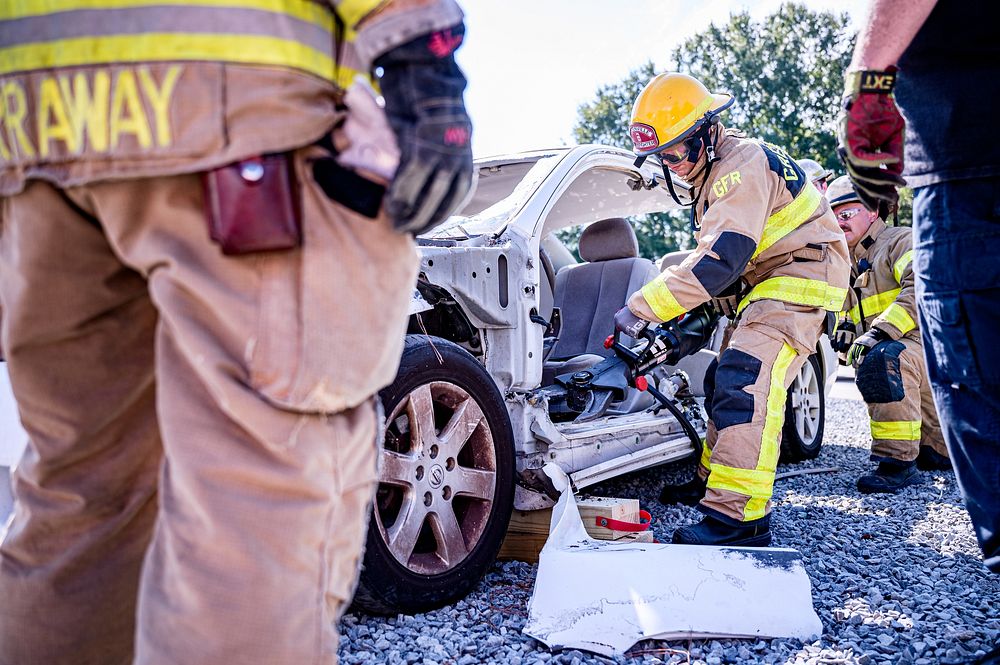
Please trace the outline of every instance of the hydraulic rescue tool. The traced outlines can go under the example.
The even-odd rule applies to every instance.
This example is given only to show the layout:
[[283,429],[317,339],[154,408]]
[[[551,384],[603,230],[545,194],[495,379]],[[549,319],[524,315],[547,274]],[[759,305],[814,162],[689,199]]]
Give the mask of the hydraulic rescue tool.
[[587,369],[556,377],[556,385],[549,388],[550,412],[555,419],[583,422],[600,418],[616,403],[624,399],[630,387],[650,394],[658,403],[656,410],[666,409],[676,418],[697,448],[701,446],[701,437],[690,422],[692,418],[700,420],[700,407],[688,388],[688,379],[685,373],[679,371],[667,377],[664,371],[655,371],[666,365],[674,365],[682,358],[698,351],[708,345],[720,316],[708,303],[675,319],[655,326],[645,325],[634,331],[637,344],[629,346],[618,331],[608,337],[604,345],[616,354]]

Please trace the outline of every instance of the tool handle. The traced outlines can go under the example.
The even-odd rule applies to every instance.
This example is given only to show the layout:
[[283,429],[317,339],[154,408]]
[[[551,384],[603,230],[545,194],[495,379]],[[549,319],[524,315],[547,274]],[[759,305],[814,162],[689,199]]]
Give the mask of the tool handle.
[[606,528],[617,531],[641,532],[649,529],[652,520],[651,515],[648,511],[644,510],[639,510],[640,522],[636,523],[623,521],[599,516],[595,517],[595,522],[597,526]]

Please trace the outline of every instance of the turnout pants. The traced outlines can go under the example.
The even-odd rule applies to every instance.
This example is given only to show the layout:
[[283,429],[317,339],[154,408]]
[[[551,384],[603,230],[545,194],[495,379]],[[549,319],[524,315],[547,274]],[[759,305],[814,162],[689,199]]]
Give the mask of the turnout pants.
[[859,375],[858,386],[867,403],[872,437],[872,458],[877,461],[893,460],[911,463],[918,457],[920,447],[925,446],[946,457],[948,453],[940,427],[926,370],[922,346],[918,340],[905,337],[888,345],[899,345],[895,352],[869,354],[864,363],[882,363],[881,374],[893,382],[898,381],[902,396],[899,400],[883,401],[897,396],[880,394],[893,392],[878,385],[868,388]]
[[338,616],[353,593],[376,476],[378,422],[372,394],[393,378],[400,355],[417,260],[411,239],[394,233],[387,219],[369,220],[328,201],[308,175],[305,150],[294,156],[300,185],[304,241],[299,249],[225,257],[209,239],[198,174],[106,183],[61,190],[38,180],[3,202],[0,235],[0,292],[4,305],[3,340],[13,386],[30,443],[14,477],[15,515],[0,548],[0,662],[4,665],[66,665],[267,663],[298,664],[335,662]]
[[751,303],[744,311],[724,344],[715,368],[710,368],[706,378],[706,399],[710,420],[699,468],[700,477],[707,480],[707,491],[698,508],[701,512],[734,525],[757,521],[770,514],[775,471],[779,456],[787,390],[796,374],[814,351],[826,315],[822,310],[786,304],[778,301],[762,300]]

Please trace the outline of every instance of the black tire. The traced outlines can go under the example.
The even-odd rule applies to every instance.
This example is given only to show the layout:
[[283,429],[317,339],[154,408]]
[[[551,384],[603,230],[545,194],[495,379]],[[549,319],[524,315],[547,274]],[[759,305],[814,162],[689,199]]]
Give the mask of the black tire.
[[[441,607],[467,595],[493,564],[507,529],[513,506],[515,464],[513,434],[502,395],[483,365],[461,347],[444,339],[408,334],[396,380],[379,394],[387,417],[380,482],[369,525],[365,555],[353,606],[375,614],[420,613]],[[433,412],[435,435],[430,439],[442,445],[428,444],[420,433],[419,413]],[[470,430],[463,443],[460,435],[449,445],[445,426],[453,423],[454,431]],[[492,501],[472,495],[473,491],[488,495],[490,465],[495,473]],[[409,523],[421,526],[404,529],[403,513],[419,515]],[[453,419],[459,412],[476,421],[473,426],[463,417]],[[455,494],[449,495],[451,480],[455,483]],[[431,409],[418,409],[418,405],[431,403]],[[391,533],[396,535],[396,542],[390,547]]]
[[823,440],[825,420],[825,378],[818,353],[814,353],[808,359],[788,390],[785,409],[785,419],[782,434],[780,462],[793,463],[816,458],[820,452]]

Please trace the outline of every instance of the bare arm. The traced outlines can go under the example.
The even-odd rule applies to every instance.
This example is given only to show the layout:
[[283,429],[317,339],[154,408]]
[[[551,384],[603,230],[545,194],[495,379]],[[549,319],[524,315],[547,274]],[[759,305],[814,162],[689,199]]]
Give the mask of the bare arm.
[[899,59],[924,23],[936,4],[937,0],[872,0],[866,20],[860,31],[849,70],[883,70],[892,65],[896,65]]

